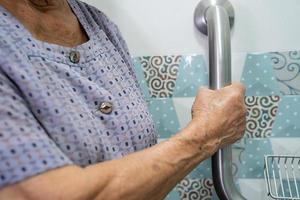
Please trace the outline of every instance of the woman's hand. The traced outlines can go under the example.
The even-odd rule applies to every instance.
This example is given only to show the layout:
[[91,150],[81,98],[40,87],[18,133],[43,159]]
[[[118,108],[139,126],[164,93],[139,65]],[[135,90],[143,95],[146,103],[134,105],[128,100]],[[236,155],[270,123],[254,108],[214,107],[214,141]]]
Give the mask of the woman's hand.
[[245,90],[243,86],[237,82],[232,85],[219,90],[201,89],[198,94],[192,108],[192,122],[188,125],[193,127],[192,134],[186,136],[193,140],[193,142],[200,146],[199,150],[207,152],[207,156],[209,156],[219,149],[233,143],[242,137],[244,133],[246,124],[246,110],[244,102],[244,96]]

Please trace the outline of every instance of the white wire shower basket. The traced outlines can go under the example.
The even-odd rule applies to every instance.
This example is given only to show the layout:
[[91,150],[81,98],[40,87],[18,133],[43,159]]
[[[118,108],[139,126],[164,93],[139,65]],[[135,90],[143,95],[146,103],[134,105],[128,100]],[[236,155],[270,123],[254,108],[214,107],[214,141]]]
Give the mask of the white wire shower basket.
[[264,172],[266,183],[268,195],[274,199],[279,200],[300,200],[300,156],[294,156],[272,155],[265,155],[265,161]]

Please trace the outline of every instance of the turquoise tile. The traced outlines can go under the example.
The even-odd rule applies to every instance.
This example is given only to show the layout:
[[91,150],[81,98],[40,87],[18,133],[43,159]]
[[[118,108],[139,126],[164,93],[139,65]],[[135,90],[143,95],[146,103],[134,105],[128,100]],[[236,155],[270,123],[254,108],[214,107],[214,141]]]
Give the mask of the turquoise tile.
[[[242,77],[242,82],[247,86],[247,95],[253,97],[246,97],[246,103],[248,108],[247,125],[247,138],[242,140],[233,146],[233,172],[236,180],[248,179],[263,180],[264,156],[268,154],[274,154],[271,140],[286,137],[300,137],[300,121],[297,116],[300,114],[299,96],[288,96],[278,97],[282,94],[293,94],[290,90],[283,90],[279,79],[280,73],[275,68],[274,59],[271,54],[259,54],[261,55],[248,54]],[[208,84],[208,77],[202,55],[197,56],[160,56],[159,58],[149,57],[143,57],[144,61],[143,67],[141,63],[141,58],[134,60],[137,73],[139,79],[143,90],[149,100],[149,108],[154,120],[156,127],[161,139],[168,138],[177,133],[180,128],[178,117],[178,113],[181,115],[190,115],[190,112],[185,112],[185,107],[180,112],[176,113],[174,106],[173,97],[195,97],[199,86],[203,86]],[[165,199],[169,200],[186,199],[192,194],[196,195],[198,199],[218,199],[212,188],[203,188],[203,191],[209,191],[203,197],[199,197],[199,189],[204,180],[211,180],[211,160],[209,159],[204,161],[187,176],[188,184],[182,189],[174,188]],[[169,88],[164,87],[164,93],[157,93],[154,87],[151,83],[153,77],[162,79],[161,84],[171,84]],[[174,62],[175,66],[173,75],[169,76],[167,70]],[[148,67],[156,67],[156,74],[150,79],[151,74]],[[163,63],[157,62],[154,64],[150,64],[154,59],[163,60]],[[183,105],[187,105],[189,101],[184,101]],[[295,90],[292,90],[294,95],[296,94]],[[185,117],[182,121],[186,121]]]
[[210,158],[206,160],[201,162],[187,177],[190,179],[201,178],[199,179],[210,178],[211,180],[212,176],[211,163],[211,159]]
[[241,82],[245,85],[246,89],[246,95],[249,96],[263,96],[280,95],[280,92],[278,84],[276,80],[276,75],[274,71],[273,72],[273,68],[269,54],[248,54],[246,60],[241,80]]
[[296,95],[298,96],[283,96],[281,101],[279,104],[279,108],[277,116],[276,116],[272,131],[272,137],[300,137],[300,96]]
[[149,99],[150,97],[150,95],[146,80],[145,81],[145,77],[142,69],[141,62],[140,58],[138,57],[132,59],[134,66],[136,75],[141,88],[144,95],[146,99]]
[[176,186],[166,197],[164,200],[181,200],[180,195],[179,197],[179,192],[176,188]]
[[182,59],[179,69],[178,75],[175,88],[173,95],[175,97],[195,97],[199,88],[199,87],[208,85],[208,72],[206,66],[204,62],[203,56],[199,55],[195,55],[193,56],[183,56]]
[[212,194],[212,195],[211,199],[208,200],[220,200],[216,193],[215,189]]
[[152,98],[150,101],[149,106],[150,114],[151,112],[158,134],[159,134],[159,138],[168,138],[177,133],[180,129],[180,127],[176,112],[173,104],[173,100],[169,98],[167,99],[158,99]]
[[[278,184],[277,188],[278,190],[278,196],[281,197],[290,197],[296,199],[298,198],[300,185],[300,181],[298,178],[296,182],[292,178],[286,179],[288,178],[284,177],[281,184]],[[276,182],[279,183],[280,181]],[[282,188],[281,186],[282,184]]]
[[271,143],[268,139],[252,139],[244,138],[246,139],[242,139],[240,144],[233,147],[233,163],[235,166],[235,173],[234,171],[235,178],[262,179],[263,179],[264,161],[264,156],[267,155],[272,155],[273,153]]
[[277,82],[278,82],[281,94],[286,95],[300,95],[300,51],[289,51],[285,52],[274,52],[269,54],[269,55],[271,59],[274,71],[275,71],[276,77]]

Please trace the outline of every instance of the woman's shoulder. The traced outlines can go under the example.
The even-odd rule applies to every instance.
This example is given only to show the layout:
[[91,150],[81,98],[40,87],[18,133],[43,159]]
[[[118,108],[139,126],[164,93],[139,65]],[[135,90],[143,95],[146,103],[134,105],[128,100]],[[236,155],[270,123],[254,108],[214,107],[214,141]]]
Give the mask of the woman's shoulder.
[[19,47],[22,46],[22,41],[26,38],[26,34],[22,31],[22,27],[11,14],[2,7],[0,5],[0,52],[1,60],[3,60],[6,56],[10,54],[11,50]]
[[14,34],[15,31],[20,28],[19,24],[15,22],[15,21],[12,15],[5,10],[1,5],[0,8],[0,36],[2,40],[1,40],[2,42],[4,38],[2,37],[6,36],[5,38],[10,35]]
[[98,28],[100,28],[105,31],[106,29],[110,28],[117,29],[114,31],[118,31],[118,27],[117,26],[104,12],[97,8],[85,2],[83,2],[79,0],[68,0],[78,5],[78,7],[83,14],[86,19],[86,21],[90,22],[89,26],[98,26]]
[[100,28],[106,35],[119,52],[122,57],[126,63],[130,66],[132,66],[132,63],[130,55],[128,49],[127,45],[118,27],[107,15],[97,8],[93,6],[79,0],[68,0],[75,2],[83,13],[83,14],[86,19],[84,20],[87,21],[89,26],[92,26],[92,29],[96,29]]

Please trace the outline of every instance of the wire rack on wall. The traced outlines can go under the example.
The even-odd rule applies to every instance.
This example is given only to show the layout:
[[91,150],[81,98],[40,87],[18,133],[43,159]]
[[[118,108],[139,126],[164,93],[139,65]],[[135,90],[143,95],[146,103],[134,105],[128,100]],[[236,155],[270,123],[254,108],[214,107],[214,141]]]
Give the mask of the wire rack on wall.
[[266,155],[265,158],[265,164],[264,173],[267,187],[268,195],[274,199],[281,200],[300,200],[300,157],[296,156],[271,155]]

